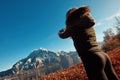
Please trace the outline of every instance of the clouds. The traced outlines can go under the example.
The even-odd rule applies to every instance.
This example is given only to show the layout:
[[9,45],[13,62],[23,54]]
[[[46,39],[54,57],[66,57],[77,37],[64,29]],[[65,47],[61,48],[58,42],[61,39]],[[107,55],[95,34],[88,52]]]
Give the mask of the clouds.
[[114,19],[115,17],[119,17],[120,16],[120,12],[117,13],[105,19],[107,21]]
[[104,35],[103,32],[110,28],[113,28],[115,20],[115,16],[116,17],[120,16],[120,9],[118,12],[112,15],[101,20],[97,22],[96,21],[95,28],[97,39],[98,42],[104,41],[103,40]]
[[118,12],[106,18],[105,18],[102,20],[96,23],[96,27],[97,26],[103,25],[105,22],[109,22],[113,20],[114,19],[116,18],[114,17],[119,17],[120,15],[120,9]]
[[95,26],[98,26],[103,25],[101,24],[103,23],[99,22],[95,24],[97,25]]

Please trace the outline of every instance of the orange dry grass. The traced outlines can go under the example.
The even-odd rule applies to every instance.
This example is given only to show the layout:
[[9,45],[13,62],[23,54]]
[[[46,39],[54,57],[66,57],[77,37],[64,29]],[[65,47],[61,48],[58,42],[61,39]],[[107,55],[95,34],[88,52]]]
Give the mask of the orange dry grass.
[[[58,71],[54,73],[52,73],[48,75],[44,76],[42,78],[32,79],[35,80],[88,80],[87,75],[86,75],[84,67],[82,63],[78,63],[78,64],[65,69]],[[110,57],[114,68],[119,78],[120,78],[120,48],[117,48],[112,51],[109,51],[108,53]]]
[[86,76],[85,70],[84,69],[83,64],[80,63],[75,66],[73,66],[63,70],[55,72],[56,73],[52,73],[47,76],[43,76],[42,79],[43,80],[88,80]]
[[117,48],[112,51],[109,51],[108,53],[111,59],[113,67],[114,67],[115,71],[120,79],[120,48]]

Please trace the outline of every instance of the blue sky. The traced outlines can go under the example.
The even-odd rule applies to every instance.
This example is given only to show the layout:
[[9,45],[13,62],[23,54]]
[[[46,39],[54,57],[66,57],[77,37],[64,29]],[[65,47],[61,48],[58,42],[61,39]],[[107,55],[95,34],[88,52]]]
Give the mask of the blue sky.
[[99,1],[91,0],[0,0],[0,71],[2,71],[11,68],[14,63],[23,58],[24,58],[29,55],[31,51],[35,49],[39,49],[40,47],[45,48],[51,50],[58,51],[63,50],[67,51],[71,50],[75,50],[71,39],[69,39],[63,40],[58,37],[57,32],[57,31],[65,26],[65,15],[67,10],[72,7],[79,7],[83,5],[87,5],[91,8],[92,12],[91,13],[95,19],[96,22],[95,29],[97,36],[97,41],[102,41],[103,39],[103,31],[115,25],[115,21],[114,17],[120,15],[120,4],[119,6],[120,0],[97,0]]

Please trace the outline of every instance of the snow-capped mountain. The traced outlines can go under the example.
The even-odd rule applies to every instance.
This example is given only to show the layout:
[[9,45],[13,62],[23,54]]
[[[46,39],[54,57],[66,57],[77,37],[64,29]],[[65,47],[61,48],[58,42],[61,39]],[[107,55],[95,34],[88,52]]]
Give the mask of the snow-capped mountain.
[[[54,61],[59,60],[57,61],[61,60],[59,58],[59,53],[58,52],[54,52],[43,48],[39,48],[41,49],[34,50],[31,52],[29,56],[24,59],[23,59],[19,61],[15,64],[13,65],[12,69],[14,73],[19,73],[19,71],[23,70],[27,70],[31,69],[38,68],[45,65],[47,63],[51,63],[49,62],[56,60]],[[59,59],[56,59],[57,58]]]
[[80,59],[75,51],[65,52],[66,51],[57,52],[51,51],[43,48],[39,48],[41,49],[34,50],[27,56],[29,57],[27,57],[23,59],[22,59],[16,63],[15,63],[11,69],[6,71],[0,72],[0,76],[4,76],[14,74],[19,74],[21,70],[22,71],[32,70],[38,68],[42,69],[43,67],[46,71],[47,70],[49,69],[45,67],[47,66],[48,68],[48,66],[53,67],[52,70],[55,66],[56,67],[58,68],[55,70],[67,67],[71,65],[75,64],[80,61]]

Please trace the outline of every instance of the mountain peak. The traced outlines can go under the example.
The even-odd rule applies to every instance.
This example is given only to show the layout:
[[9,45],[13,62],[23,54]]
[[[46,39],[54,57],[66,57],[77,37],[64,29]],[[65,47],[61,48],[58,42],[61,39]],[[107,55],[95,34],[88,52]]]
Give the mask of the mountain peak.
[[44,51],[47,52],[48,52],[48,50],[44,48],[41,48],[37,49],[32,50],[32,52],[31,53]]
[[[59,69],[61,69],[74,64],[80,61],[80,60],[76,52],[72,53],[74,52],[64,52],[66,51],[57,52],[43,48],[38,48],[40,49],[35,49],[25,58],[20,60],[14,64],[12,68],[8,71],[1,72],[0,75],[1,76],[9,75],[4,73],[8,73],[9,71],[9,74],[18,74],[22,71],[27,71],[35,69],[37,69],[41,68],[42,71],[42,69],[45,70],[43,69],[47,70],[49,68],[45,66],[49,66],[49,67],[53,68],[56,66],[55,70],[54,68],[53,70],[53,71]],[[6,75],[1,75],[4,74]],[[47,72],[46,73],[47,75]]]
[[47,51],[48,51],[48,50],[44,48],[40,48],[40,50]]

